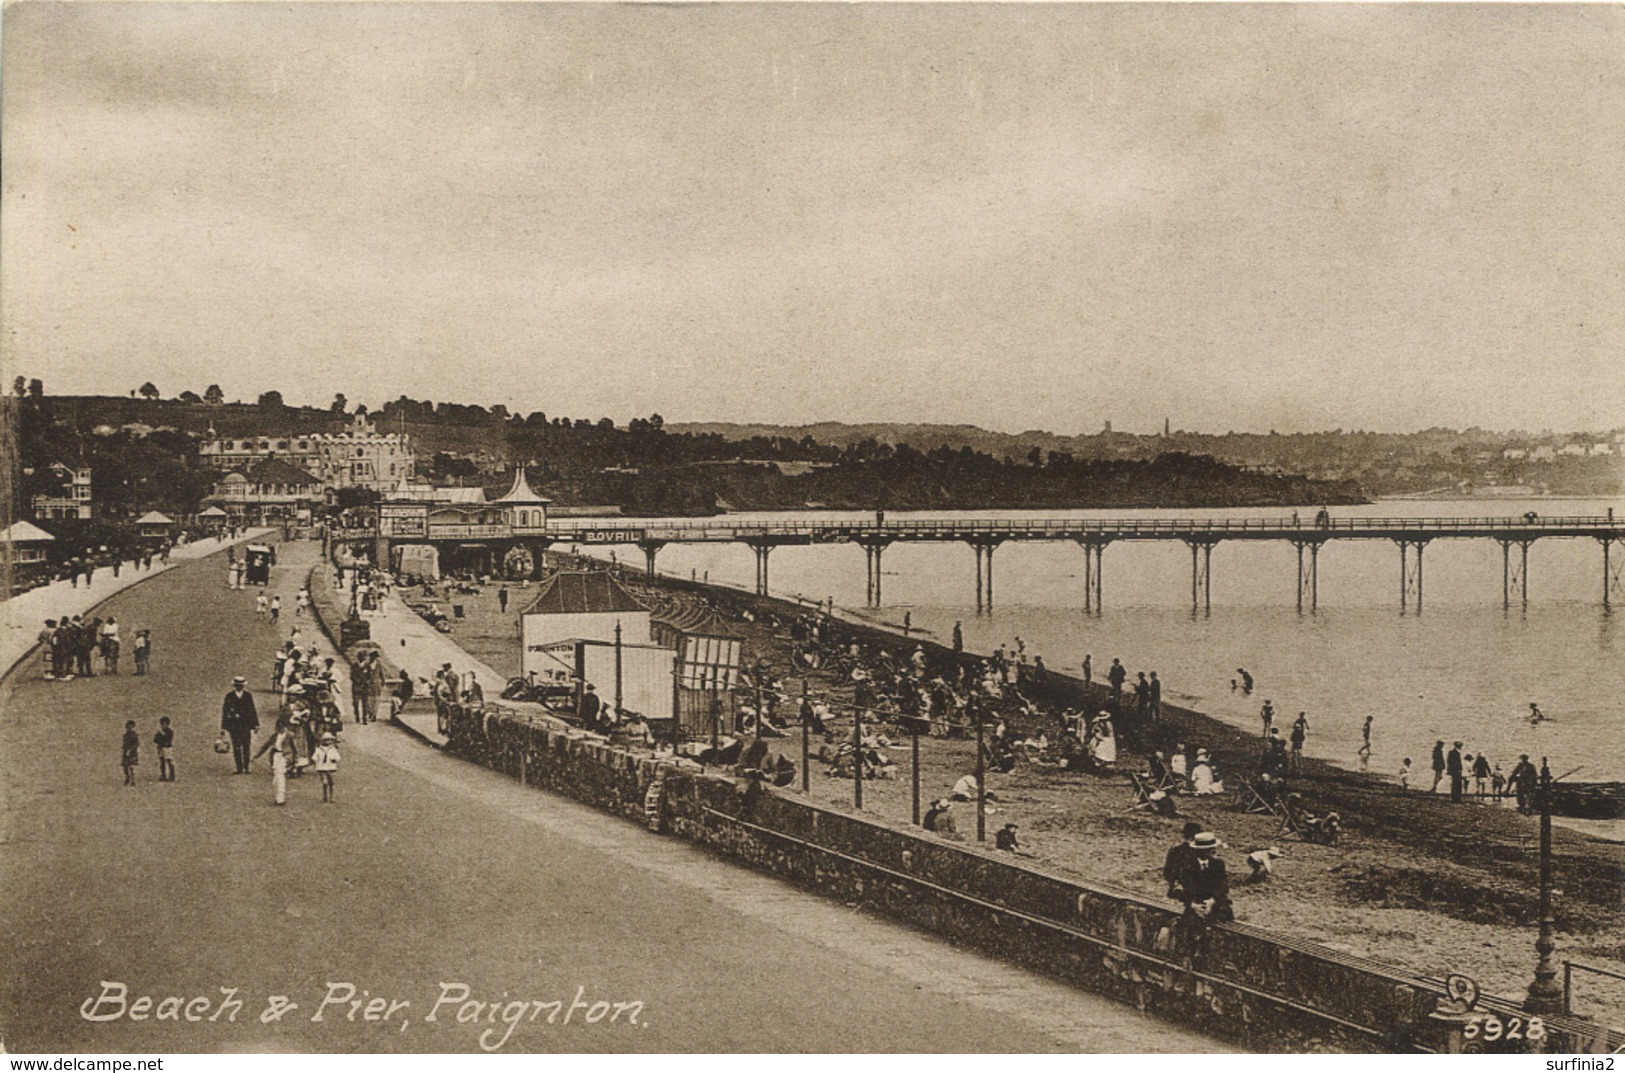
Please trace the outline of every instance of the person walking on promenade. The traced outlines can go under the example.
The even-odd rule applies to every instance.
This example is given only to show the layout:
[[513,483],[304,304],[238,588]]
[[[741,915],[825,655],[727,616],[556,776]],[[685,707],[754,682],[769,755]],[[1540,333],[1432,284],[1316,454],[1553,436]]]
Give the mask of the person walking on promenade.
[[379,696],[384,692],[385,682],[380,652],[372,651],[368,656],[363,670],[362,681],[366,689],[363,701],[363,723],[370,724],[376,722]]
[[301,587],[296,596],[296,618],[303,618],[310,602],[310,594],[309,589],[305,587]]
[[151,630],[145,628],[137,631],[132,650],[135,664],[135,676],[145,676],[150,673],[152,649]]
[[1142,720],[1150,717],[1150,699],[1151,689],[1145,671],[1137,672],[1137,680],[1134,686],[1136,705],[1136,713]]
[[1108,672],[1107,678],[1110,685],[1112,700],[1114,706],[1120,701],[1122,688],[1127,676],[1127,672],[1118,658],[1114,658]]
[[236,774],[246,774],[250,772],[252,736],[260,728],[253,696],[246,688],[246,679],[240,675],[233,678],[233,689],[225,695],[222,705],[221,729],[230,737]]
[[1295,774],[1301,770],[1302,756],[1308,725],[1305,711],[1300,711],[1299,715],[1292,725],[1290,736],[1291,757],[1290,770]]
[[95,645],[100,626],[99,618],[90,623],[85,623],[81,616],[74,616],[74,650],[78,676],[87,678],[95,676],[91,662],[92,651]]
[[1398,773],[1398,779],[1400,786],[1401,792],[1408,792],[1410,788],[1410,781],[1412,774],[1412,761],[1410,757],[1406,757],[1403,761],[1400,769]]
[[1450,779],[1451,787],[1451,801],[1459,804],[1463,799],[1463,793],[1465,786],[1465,771],[1462,753],[1463,742],[1457,741],[1447,756],[1446,761],[1446,769]]
[[962,621],[956,620],[952,632],[952,649],[956,657],[962,654],[964,649],[964,642],[962,625]]
[[1485,798],[1488,794],[1491,765],[1487,758],[1481,751],[1473,762],[1472,770],[1475,784],[1474,789],[1475,795],[1481,799]]
[[1357,754],[1360,762],[1361,771],[1368,771],[1372,752],[1371,737],[1371,731],[1374,717],[1367,714],[1362,727],[1362,744]]
[[499,589],[498,595],[499,611],[505,614],[508,606],[509,598],[509,591],[505,585]]
[[174,732],[171,726],[171,720],[168,716],[160,717],[160,727],[154,736],[154,742],[157,752],[159,767],[159,782],[175,782],[175,768],[173,756]]
[[71,623],[66,619],[61,619],[53,633],[51,645],[53,670],[58,680],[66,681],[71,680],[76,676],[74,645],[75,632]]
[[1149,681],[1150,718],[1154,722],[1160,721],[1162,716],[1162,684],[1156,671],[1151,671]]
[[104,666],[104,673],[117,674],[121,643],[119,627],[114,617],[110,616],[101,628],[100,643]]
[[1092,659],[1091,654],[1086,653],[1081,666],[1083,681],[1086,687],[1092,686]]
[[54,643],[56,632],[56,620],[47,618],[43,627],[37,636],[37,641],[42,651],[42,675],[45,680],[50,681],[56,679],[55,668],[55,648]]
[[1275,715],[1271,700],[1266,699],[1260,712],[1262,727],[1261,736],[1267,739],[1273,727]]
[[272,596],[270,601],[269,610],[272,625],[278,624],[281,608],[281,596],[278,594]]
[[1518,811],[1527,816],[1532,810],[1532,800],[1536,785],[1538,774],[1528,755],[1522,754],[1518,763],[1509,776],[1508,783],[1516,798]]
[[1433,782],[1429,792],[1436,793],[1447,769],[1445,753],[1445,742],[1441,739],[1436,741],[1432,751],[1431,766],[1433,773]]
[[128,786],[135,785],[134,771],[139,762],[139,737],[134,720],[126,721],[122,742],[121,765],[124,777],[123,784]]
[[256,595],[255,602],[255,609],[257,617],[264,618],[268,610],[268,599],[263,591]]
[[340,759],[336,736],[332,732],[322,734],[318,746],[310,756],[311,765],[317,773],[322,787],[322,799],[324,803],[333,803],[336,799],[336,792],[334,782]]
[[295,747],[291,725],[287,718],[280,718],[272,733],[254,755],[254,759],[269,752],[271,767],[274,805],[280,806],[286,804],[288,766]]

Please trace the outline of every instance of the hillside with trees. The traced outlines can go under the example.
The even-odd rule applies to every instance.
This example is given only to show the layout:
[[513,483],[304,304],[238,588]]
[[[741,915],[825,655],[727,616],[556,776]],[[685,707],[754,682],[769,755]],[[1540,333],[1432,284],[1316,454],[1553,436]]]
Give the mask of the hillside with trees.
[[[729,510],[855,509],[1046,509],[1161,506],[1201,507],[1342,504],[1362,501],[1361,489],[1353,482],[1316,482],[1288,474],[1245,469],[1180,449],[1139,458],[1090,457],[1034,445],[1016,455],[945,442],[924,447],[868,436],[834,443],[807,432],[792,436],[771,430],[745,436],[671,429],[657,413],[618,424],[612,419],[510,413],[503,407],[421,401],[402,396],[369,413],[379,430],[410,435],[421,478],[444,484],[503,486],[514,463],[527,464],[534,485],[562,505],[618,506],[626,514],[704,515]],[[149,381],[126,397],[54,396],[24,384],[15,403],[22,466],[38,468],[56,461],[93,467],[97,509],[113,518],[154,508],[188,514],[209,491],[214,474],[200,463],[196,444],[211,433],[230,438],[342,431],[356,412],[368,412],[339,394],[328,408],[287,407],[278,391],[265,391],[252,403],[225,401],[216,385],[163,399]]]

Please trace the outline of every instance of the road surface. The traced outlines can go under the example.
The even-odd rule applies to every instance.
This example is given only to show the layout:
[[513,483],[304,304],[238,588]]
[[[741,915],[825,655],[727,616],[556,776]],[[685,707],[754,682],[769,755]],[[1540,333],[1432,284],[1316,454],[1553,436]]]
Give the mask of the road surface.
[[[336,804],[324,805],[314,780],[294,780],[287,807],[273,807],[266,762],[240,778],[214,749],[221,699],[234,673],[248,675],[268,726],[270,653],[296,623],[308,642],[318,628],[293,616],[293,595],[316,553],[312,544],[287,545],[272,580],[285,606],[279,629],[255,616],[252,593],[227,590],[221,561],[190,562],[114,598],[108,605],[128,635],[145,626],[155,633],[154,674],[46,683],[33,656],[0,686],[0,1042],[7,1051],[540,1051],[1207,1051],[1221,1046],[1120,1006],[815,897],[618,820],[423,747],[385,723],[346,732]],[[178,782],[159,784],[151,737],[162,714],[177,728]],[[137,786],[124,787],[117,759],[124,720],[136,719],[143,743]]]

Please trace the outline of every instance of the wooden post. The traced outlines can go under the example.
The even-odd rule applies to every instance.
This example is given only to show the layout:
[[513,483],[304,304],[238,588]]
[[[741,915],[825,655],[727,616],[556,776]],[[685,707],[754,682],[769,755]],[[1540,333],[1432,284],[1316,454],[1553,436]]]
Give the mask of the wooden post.
[[984,722],[983,715],[979,707],[973,707],[972,711],[976,722],[977,742],[977,758],[975,771],[977,788],[977,838],[979,842],[985,841],[985,783],[984,740]]
[[862,810],[863,805],[863,754],[862,731],[862,708],[854,706],[854,715],[853,741],[854,745],[854,809]]
[[811,712],[808,682],[804,677],[802,693],[802,713],[801,788],[804,794],[810,793],[810,736]]
[[920,729],[919,720],[911,720],[911,759],[912,821],[915,826],[919,826],[921,822],[920,771],[919,736]]

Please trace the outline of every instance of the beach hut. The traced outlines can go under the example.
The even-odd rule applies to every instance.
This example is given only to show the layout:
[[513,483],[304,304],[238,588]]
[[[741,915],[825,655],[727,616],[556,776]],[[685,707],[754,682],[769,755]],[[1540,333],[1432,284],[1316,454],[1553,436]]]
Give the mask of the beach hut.
[[5,529],[0,535],[0,556],[9,566],[10,578],[13,591],[20,591],[48,579],[49,570],[46,545],[55,540],[53,535],[26,521],[19,520]]
[[651,612],[605,571],[560,571],[543,581],[537,597],[520,611],[521,635],[523,643],[522,670],[529,671],[528,656],[540,646],[563,640],[576,639],[613,643],[619,625],[621,642],[626,645],[646,645],[654,642],[651,632]]
[[167,542],[171,537],[174,521],[166,515],[155,510],[138,518],[136,523],[138,537],[143,543],[160,544]]

